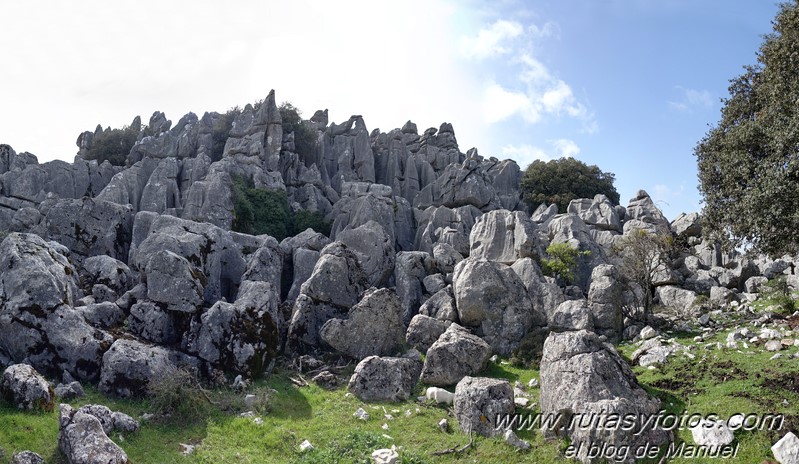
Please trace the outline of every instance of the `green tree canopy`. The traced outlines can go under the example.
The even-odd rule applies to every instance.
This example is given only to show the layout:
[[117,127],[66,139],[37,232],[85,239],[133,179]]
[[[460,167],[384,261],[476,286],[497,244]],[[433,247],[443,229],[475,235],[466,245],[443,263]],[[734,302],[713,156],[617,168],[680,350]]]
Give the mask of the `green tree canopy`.
[[774,31],[766,36],[757,56],[757,64],[744,67],[746,72],[730,81],[729,98],[723,99],[720,122],[708,132],[695,149],[699,173],[699,188],[704,198],[704,231],[729,246],[745,245],[774,256],[799,251],[799,242],[794,238],[799,227],[799,6],[795,0],[782,5],[773,23]]
[[141,127],[129,126],[125,126],[120,129],[115,129],[107,128],[102,132],[97,133],[92,141],[91,146],[83,156],[87,160],[96,160],[101,163],[107,160],[113,165],[125,167],[128,155],[137,140]]
[[521,184],[523,199],[533,210],[542,204],[557,204],[559,212],[566,212],[569,201],[580,198],[592,198],[597,194],[604,194],[615,205],[619,203],[619,195],[614,186],[615,177],[613,173],[601,171],[596,165],[588,165],[576,159],[566,157],[546,162],[539,160],[534,161],[525,171]]
[[318,144],[318,137],[316,129],[302,120],[300,110],[288,102],[282,102],[278,109],[281,115],[283,134],[294,133],[295,150],[298,154],[308,156],[313,156],[316,152]]

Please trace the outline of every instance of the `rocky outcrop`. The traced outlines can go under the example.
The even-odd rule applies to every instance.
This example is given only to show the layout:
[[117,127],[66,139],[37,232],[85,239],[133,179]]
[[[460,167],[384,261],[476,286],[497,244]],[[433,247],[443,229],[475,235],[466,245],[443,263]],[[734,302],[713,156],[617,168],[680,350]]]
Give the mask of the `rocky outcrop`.
[[457,264],[453,280],[453,287],[459,319],[462,325],[476,328],[483,339],[487,341],[496,353],[507,356],[516,348],[521,340],[532,327],[545,325],[546,321],[533,311],[533,305],[528,295],[527,290],[516,273],[509,266],[489,261],[482,261],[471,258]]
[[[541,366],[541,410],[543,415],[560,415],[564,419],[554,428],[541,430],[546,435],[568,436],[573,446],[579,450],[577,457],[581,462],[596,462],[588,456],[589,443],[603,443],[617,447],[628,446],[632,450],[644,445],[657,446],[666,443],[669,439],[666,431],[646,423],[642,419],[660,411],[660,401],[651,397],[639,386],[631,369],[611,345],[602,342],[597,335],[588,331],[582,330],[575,332],[552,333],[545,342]],[[579,427],[579,421],[571,421],[572,417],[585,417],[592,414],[617,414],[621,417],[638,417],[632,426],[627,428],[601,427]],[[623,462],[635,462],[633,452]]]
[[77,271],[62,253],[65,249],[46,242],[36,235],[11,233],[0,245],[0,353],[16,362],[26,361],[39,371],[49,374],[59,374],[66,369],[81,379],[92,380],[98,378],[101,357],[112,341],[110,335],[87,324],[80,311],[73,308],[78,295],[76,279]]
[[349,310],[346,319],[334,318],[329,320],[321,327],[319,335],[322,341],[336,350],[353,358],[360,359],[373,355],[379,356],[393,354],[405,341],[405,330],[402,321],[402,310],[399,299],[392,289],[372,289],[365,292],[361,300]]
[[495,210],[484,214],[478,217],[470,233],[470,258],[489,260],[510,265],[522,258],[538,258],[542,253],[536,226],[523,212],[513,212],[505,210]]
[[576,199],[571,201],[567,209],[567,213],[575,213],[587,224],[603,230],[607,230],[621,232],[621,222],[616,210],[611,202],[605,195],[598,194],[592,199]]
[[58,442],[60,451],[65,455],[68,461],[73,464],[92,464],[101,462],[105,464],[129,464],[130,462],[125,452],[108,437],[100,420],[84,407],[76,410],[67,404],[61,404],[59,414],[59,425]]

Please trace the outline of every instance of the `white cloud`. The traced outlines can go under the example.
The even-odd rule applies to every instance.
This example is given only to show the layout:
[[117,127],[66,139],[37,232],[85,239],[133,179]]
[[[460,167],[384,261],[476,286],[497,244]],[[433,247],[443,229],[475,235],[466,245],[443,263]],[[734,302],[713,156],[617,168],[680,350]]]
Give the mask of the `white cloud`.
[[476,37],[464,37],[461,41],[461,54],[466,58],[479,60],[499,55],[503,55],[511,52],[511,48],[505,43],[510,40],[520,36],[524,33],[524,29],[522,25],[516,21],[498,20],[486,28],[482,28],[478,33]]
[[[588,111],[587,107],[575,97],[571,87],[564,81],[555,77],[545,65],[529,53],[522,53],[516,58],[518,87],[504,86],[494,82],[487,84],[484,104],[485,120],[490,123],[497,122],[518,114],[528,124],[535,124],[541,121],[546,114],[555,117],[565,116],[581,121],[584,132],[591,134],[596,133],[599,127],[592,112]],[[513,105],[509,104],[511,94]],[[502,117],[498,118],[499,113]]]
[[681,97],[678,101],[668,101],[669,107],[678,111],[689,112],[695,109],[708,109],[713,107],[713,98],[710,92],[706,90],[700,90],[689,88],[687,88],[680,86],[675,87],[680,91]]
[[518,145],[508,144],[501,148],[501,152],[502,156],[515,160],[522,169],[526,169],[529,164],[536,160],[548,161],[564,157],[575,157],[581,151],[577,143],[569,139],[552,139],[547,141],[549,147],[548,151],[539,147],[527,144]]

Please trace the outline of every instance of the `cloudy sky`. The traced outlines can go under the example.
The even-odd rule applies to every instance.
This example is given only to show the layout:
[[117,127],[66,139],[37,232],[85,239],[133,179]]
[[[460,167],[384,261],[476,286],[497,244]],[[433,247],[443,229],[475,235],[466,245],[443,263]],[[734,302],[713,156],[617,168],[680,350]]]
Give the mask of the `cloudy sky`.
[[755,61],[756,52],[778,9],[770,0],[496,0],[489,2],[434,0],[374,1],[159,1],[29,1],[0,3],[0,64],[0,142],[37,155],[40,161],[75,158],[77,135],[98,125],[121,127],[140,114],[145,123],[157,109],[175,122],[186,112],[222,111],[263,98],[274,88],[279,102],[290,101],[309,118],[316,109],[328,108],[331,121],[341,122],[353,114],[363,115],[369,129],[391,130],[410,119],[422,129],[452,122],[462,151],[475,146],[482,155],[516,159],[524,169],[532,160],[571,156],[615,174],[623,205],[640,188],[646,189],[669,217],[701,209],[693,147],[717,120],[729,80]]

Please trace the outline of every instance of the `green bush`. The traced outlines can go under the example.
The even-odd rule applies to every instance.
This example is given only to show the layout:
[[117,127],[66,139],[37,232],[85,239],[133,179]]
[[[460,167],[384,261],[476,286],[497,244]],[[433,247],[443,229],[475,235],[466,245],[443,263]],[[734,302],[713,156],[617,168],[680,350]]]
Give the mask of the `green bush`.
[[212,162],[221,160],[223,155],[225,145],[234,121],[240,115],[242,111],[240,107],[237,106],[230,109],[225,113],[220,115],[214,120],[214,124],[212,132],[212,141],[211,158]]
[[557,204],[559,212],[565,213],[571,200],[582,198],[592,198],[597,194],[604,194],[612,204],[617,205],[619,201],[619,195],[614,186],[615,177],[613,173],[601,171],[596,165],[588,165],[578,160],[571,158],[562,158],[546,162],[537,160],[530,164],[525,171],[521,183],[521,192],[524,200],[533,210],[542,204]]
[[325,221],[321,213],[302,210],[292,214],[289,206],[286,192],[282,190],[271,190],[252,188],[242,177],[235,177],[234,182],[233,196],[234,206],[234,221],[232,227],[234,231],[255,235],[267,234],[275,238],[279,241],[303,231],[309,227],[316,231],[329,236],[331,228],[331,224]]
[[125,126],[121,129],[113,129],[107,128],[102,132],[95,135],[92,141],[91,146],[84,155],[84,159],[91,160],[96,160],[101,163],[107,160],[113,165],[120,166],[124,166],[127,160],[127,156],[137,140],[141,129],[130,126]]
[[550,257],[541,260],[542,268],[543,273],[548,276],[553,276],[568,285],[574,281],[579,257],[589,255],[591,251],[580,251],[572,247],[567,243],[552,244],[547,247],[546,252]]
[[295,152],[305,157],[315,155],[318,147],[318,137],[316,129],[302,121],[301,116],[301,112],[289,102],[283,102],[279,107],[282,123],[282,129],[284,134],[294,133]]
[[785,277],[778,277],[768,281],[761,292],[766,299],[770,301],[772,305],[779,307],[783,315],[791,315],[797,308],[797,302],[793,299],[791,290]]

